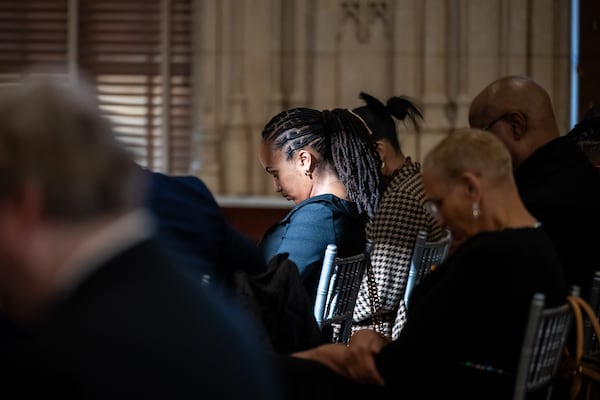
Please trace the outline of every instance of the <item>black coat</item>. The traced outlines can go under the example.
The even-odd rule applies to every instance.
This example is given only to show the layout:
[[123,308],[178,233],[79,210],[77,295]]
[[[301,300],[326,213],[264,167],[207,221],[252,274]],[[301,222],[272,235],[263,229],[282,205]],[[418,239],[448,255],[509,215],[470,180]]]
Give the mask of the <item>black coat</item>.
[[105,399],[134,398],[237,398],[250,399],[275,398],[274,372],[255,344],[255,324],[234,303],[204,287],[198,286],[166,261],[153,241],[145,241],[116,256],[97,269],[51,310],[44,320],[28,329],[26,335],[2,355],[0,366],[6,367],[2,374],[3,391],[8,394],[12,384],[19,395],[40,394],[49,398]]
[[556,248],[559,258],[565,269],[565,273],[568,283],[580,286],[582,297],[587,298],[593,275],[595,270],[600,270],[600,253],[598,249],[600,242],[600,175],[576,145],[563,136],[543,146],[522,163],[515,173],[515,178],[521,198],[529,211],[542,223],[542,227],[550,236]]
[[314,317],[313,312],[313,304],[308,295],[300,277],[295,263],[288,259],[288,253],[276,254],[271,260],[265,272],[254,276],[241,272],[236,275],[236,291],[242,301],[263,327],[265,334],[262,345],[268,349],[282,354],[286,354],[311,348],[324,343],[323,337]]

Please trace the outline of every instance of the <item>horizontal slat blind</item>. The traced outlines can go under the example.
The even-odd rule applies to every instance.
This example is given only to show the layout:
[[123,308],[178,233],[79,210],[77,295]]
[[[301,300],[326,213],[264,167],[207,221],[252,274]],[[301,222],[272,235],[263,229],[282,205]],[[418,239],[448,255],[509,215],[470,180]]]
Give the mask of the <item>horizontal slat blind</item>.
[[101,106],[112,119],[120,136],[134,152],[139,161],[145,161],[149,168],[163,170],[165,166],[160,164],[158,157],[163,145],[161,141],[161,112],[162,94],[160,90],[160,0],[119,1],[109,0],[90,0],[79,3],[79,58],[82,70],[88,74],[89,78],[95,81]]
[[191,62],[192,48],[192,6],[190,0],[172,0],[172,5],[170,26],[171,30],[170,43],[171,50],[170,81],[170,155],[171,167],[173,171],[189,171],[191,158],[192,108]]
[[34,69],[41,65],[52,65],[52,69],[48,67],[39,69],[39,72],[65,74],[67,70],[67,0],[1,0],[0,5],[0,83],[11,83],[17,80],[24,69]]
[[[188,173],[190,164],[191,98],[190,60],[191,56],[191,0],[169,0],[169,33],[161,32],[161,0],[78,0],[77,57],[79,72],[95,85],[102,110],[111,118],[120,137],[134,153],[139,163],[150,168],[177,174]],[[0,0],[0,83],[15,81],[23,67],[36,67],[44,73],[44,66],[52,63],[52,72],[67,74],[68,0]],[[168,76],[163,76],[161,38],[168,34],[170,48]],[[168,104],[167,135],[163,135],[163,104]],[[167,148],[169,164],[165,166],[162,155]],[[163,85],[163,79],[168,79],[169,85]],[[162,93],[165,87],[169,87],[169,93]],[[170,96],[166,103],[165,96]]]

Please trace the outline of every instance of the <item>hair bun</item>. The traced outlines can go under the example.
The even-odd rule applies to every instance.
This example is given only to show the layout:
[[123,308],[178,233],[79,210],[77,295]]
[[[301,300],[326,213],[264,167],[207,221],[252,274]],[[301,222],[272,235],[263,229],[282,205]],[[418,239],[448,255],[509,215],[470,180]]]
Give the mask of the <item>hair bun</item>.
[[419,129],[419,125],[417,119],[423,120],[423,116],[421,112],[417,106],[411,100],[406,97],[400,96],[392,97],[387,101],[386,107],[389,113],[399,120],[404,121],[407,116],[410,119],[416,129]]
[[382,117],[391,116],[390,112],[386,106],[379,100],[372,96],[364,92],[360,92],[359,97],[366,102],[367,107],[371,109],[376,116]]

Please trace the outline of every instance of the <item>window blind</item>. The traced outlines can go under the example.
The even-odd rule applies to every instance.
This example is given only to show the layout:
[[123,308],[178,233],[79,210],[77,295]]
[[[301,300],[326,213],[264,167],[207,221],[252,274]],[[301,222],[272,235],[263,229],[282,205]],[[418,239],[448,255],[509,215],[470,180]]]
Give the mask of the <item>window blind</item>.
[[0,4],[0,84],[8,84],[13,83],[20,77],[23,70],[42,65],[53,65],[52,70],[46,69],[39,72],[52,72],[58,74],[67,74],[67,0],[38,0],[34,1],[12,0],[2,0]]
[[[0,83],[15,81],[23,67],[35,67],[43,72],[44,65],[53,64],[52,73],[68,73],[69,50],[76,52],[78,74],[86,77],[95,86],[101,109],[112,121],[119,137],[132,151],[140,164],[151,169],[176,174],[188,174],[190,161],[191,115],[191,0],[81,0],[75,3],[64,0],[3,0],[0,4]],[[77,43],[73,50],[67,46],[69,13],[76,12]],[[70,3],[76,5],[76,10],[68,8]]]

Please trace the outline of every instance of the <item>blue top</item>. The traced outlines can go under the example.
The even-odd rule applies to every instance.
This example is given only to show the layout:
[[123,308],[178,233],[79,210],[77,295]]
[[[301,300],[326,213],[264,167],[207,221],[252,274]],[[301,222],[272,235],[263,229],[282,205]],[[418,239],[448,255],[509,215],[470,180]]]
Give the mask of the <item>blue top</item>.
[[366,244],[365,227],[366,220],[359,214],[356,205],[352,202],[337,197],[331,194],[325,194],[309,198],[296,205],[283,219],[268,229],[258,245],[267,263],[276,254],[289,253],[289,259],[296,264],[310,298],[314,300],[325,250],[328,244],[333,243],[337,245],[338,251],[338,256],[344,257],[359,253],[364,250]]

